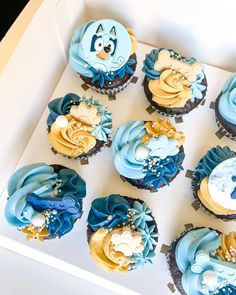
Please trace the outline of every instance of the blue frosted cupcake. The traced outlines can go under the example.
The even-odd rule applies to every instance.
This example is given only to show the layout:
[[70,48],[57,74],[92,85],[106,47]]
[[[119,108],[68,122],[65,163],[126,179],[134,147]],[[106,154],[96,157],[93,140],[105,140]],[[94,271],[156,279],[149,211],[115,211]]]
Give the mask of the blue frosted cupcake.
[[78,96],[77,94],[69,93],[63,97],[52,100],[48,105],[49,111],[50,113],[47,120],[48,128],[48,139],[52,147],[52,152],[61,154],[70,158],[75,158],[86,159],[100,151],[103,146],[109,146],[110,142],[110,135],[112,132],[112,117],[110,112],[96,100]]
[[143,70],[145,74],[143,85],[146,96],[152,106],[161,114],[171,116],[181,116],[191,111],[201,103],[206,93],[207,87],[207,81],[203,69],[203,65],[194,58],[185,58],[172,49],[157,48],[152,50],[151,53],[146,55]]
[[236,294],[236,254],[236,232],[233,232],[225,234],[212,229],[205,227],[201,228],[195,228],[181,234],[178,239],[173,242],[171,246],[168,258],[170,271],[175,284],[179,292],[183,295],[230,295]]
[[137,43],[133,31],[125,28],[119,23],[110,19],[102,19],[100,20],[91,20],[76,29],[73,35],[69,52],[69,63],[72,69],[77,72],[85,83],[94,90],[103,94],[113,95],[124,89],[130,82],[136,68],[137,61],[135,52],[137,47]]
[[156,223],[151,211],[148,207],[146,203],[138,199],[134,199],[116,194],[112,194],[107,197],[97,198],[92,202],[90,211],[88,217],[88,226],[87,233],[89,246],[91,255],[96,264],[102,269],[107,272],[112,272],[117,271],[127,273],[128,271],[143,267],[147,263],[152,263],[152,260],[155,255],[154,251],[158,241],[158,231]]
[[222,91],[217,98],[215,104],[215,112],[216,120],[217,124],[220,129],[221,132],[226,136],[233,140],[236,140],[236,75],[234,72],[229,78],[226,82],[224,86]]
[[8,198],[5,209],[5,216],[10,225],[14,226],[20,231],[25,234],[28,240],[36,239],[41,241],[58,237],[60,238],[72,230],[75,222],[82,216],[82,209],[83,199],[86,194],[86,186],[85,182],[74,170],[58,165],[48,165],[44,163],[37,163],[24,166],[16,171],[11,177],[8,183]]
[[192,185],[194,196],[200,203],[204,209],[218,218],[226,220],[231,220],[236,219],[236,153],[226,146],[224,147],[216,146],[209,150],[198,163],[193,174]]
[[183,132],[177,132],[174,126],[166,119],[157,118],[153,121],[146,122],[142,121],[132,121],[125,124],[118,129],[112,143],[112,149],[115,167],[121,176],[122,179],[141,189],[146,189],[152,191],[156,191],[160,188],[166,185],[169,185],[181,170],[183,169],[182,164],[185,156],[183,146],[185,138]]

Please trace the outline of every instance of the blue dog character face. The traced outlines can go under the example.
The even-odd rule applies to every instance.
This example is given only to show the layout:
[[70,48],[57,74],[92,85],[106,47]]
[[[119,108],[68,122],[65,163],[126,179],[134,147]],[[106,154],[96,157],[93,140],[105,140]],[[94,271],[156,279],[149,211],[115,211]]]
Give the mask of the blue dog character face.
[[97,29],[96,34],[93,35],[91,45],[90,51],[93,52],[97,52],[96,56],[101,59],[107,59],[115,54],[116,46],[117,46],[116,31],[114,26],[111,28],[110,33],[110,37],[106,32],[104,35],[104,30],[102,24],[100,24]]
[[82,39],[80,44],[83,55],[83,60],[91,66],[97,70],[108,72],[117,70],[123,66],[128,60],[131,53],[131,40],[128,32],[122,25],[115,21],[107,19],[95,21],[87,27],[85,31]]

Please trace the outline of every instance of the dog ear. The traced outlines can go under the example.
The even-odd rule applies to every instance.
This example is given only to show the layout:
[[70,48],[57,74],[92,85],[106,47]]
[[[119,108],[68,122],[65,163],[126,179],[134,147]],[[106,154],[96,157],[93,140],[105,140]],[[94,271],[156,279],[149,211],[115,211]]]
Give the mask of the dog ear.
[[114,26],[113,26],[110,31],[110,34],[114,36],[116,36],[116,31]]
[[99,24],[98,28],[97,29],[96,33],[99,33],[104,31],[104,29],[102,25],[103,24]]

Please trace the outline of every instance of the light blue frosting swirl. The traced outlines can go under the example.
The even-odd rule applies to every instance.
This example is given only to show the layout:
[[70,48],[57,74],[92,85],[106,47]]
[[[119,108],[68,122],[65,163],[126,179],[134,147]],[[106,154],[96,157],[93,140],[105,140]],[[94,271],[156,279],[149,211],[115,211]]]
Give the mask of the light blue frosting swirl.
[[[217,251],[216,250],[221,244],[221,236],[215,231],[208,228],[203,228],[190,231],[183,236],[177,244],[175,251],[175,259],[178,267],[182,274],[181,283],[187,295],[210,295],[215,294],[214,292],[218,291],[222,294],[229,294],[228,289],[234,290],[234,287],[230,283],[232,280],[231,272],[235,274],[235,269],[233,264],[221,261],[219,257],[215,255],[213,260],[211,254],[211,253]],[[205,271],[214,272],[218,278],[217,283],[203,287],[204,282],[203,280]],[[222,292],[222,282],[226,287],[227,293]],[[232,270],[229,275],[229,270],[224,272],[225,266]]]
[[[9,197],[5,209],[5,216],[8,222],[13,226],[20,228],[28,226],[36,214],[44,210],[46,205],[47,209],[51,208],[57,199],[62,205],[66,203],[73,207],[73,211],[69,211],[62,208],[58,208],[58,213],[55,217],[53,222],[49,225],[48,229],[51,236],[57,235],[60,237],[72,229],[75,221],[82,213],[82,200],[85,196],[86,192],[86,188],[85,183],[79,175],[74,170],[66,168],[62,168],[58,173],[54,173],[54,168],[44,163],[37,163],[24,166],[16,171],[9,180],[7,189]],[[28,201],[28,199],[32,201],[32,203]],[[40,208],[37,210],[34,208]]]
[[219,111],[222,117],[227,121],[232,124],[236,125],[236,73],[235,73],[230,76],[230,77],[226,82],[223,88],[221,98],[220,96],[219,103]]
[[143,172],[144,160],[142,160],[135,158],[135,152],[137,147],[141,145],[141,138],[146,134],[146,130],[145,125],[143,121],[132,121],[125,124],[119,128],[113,140],[112,147],[112,151],[114,159],[114,163],[117,170],[120,174],[126,177],[136,179],[141,179],[145,177],[146,173]]
[[[158,57],[159,52],[164,48],[156,48],[151,51],[151,53],[146,55],[146,57],[144,61],[143,71],[148,81],[151,80],[157,80],[159,77],[162,71],[157,71],[154,69],[154,65]],[[204,74],[205,73],[201,72],[197,75],[197,77],[196,81],[190,84],[190,88],[192,91],[192,96],[189,100],[193,102],[196,99],[200,99],[204,98],[202,93],[206,88],[206,86],[202,84],[202,80],[204,79]],[[184,62],[191,64],[197,60],[193,57],[186,58],[182,58],[177,52],[172,49],[168,49],[169,53],[170,52],[171,56],[176,56],[178,60],[179,59],[181,58]]]

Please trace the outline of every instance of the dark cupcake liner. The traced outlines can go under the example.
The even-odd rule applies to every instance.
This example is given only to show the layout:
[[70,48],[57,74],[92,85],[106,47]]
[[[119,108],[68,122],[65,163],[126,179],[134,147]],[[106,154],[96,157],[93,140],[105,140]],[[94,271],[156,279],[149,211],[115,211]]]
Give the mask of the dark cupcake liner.
[[[120,175],[120,177],[122,180],[127,182],[133,186],[139,189],[147,190],[154,193],[154,192],[158,192],[160,188],[167,186],[168,185],[162,184],[156,189],[155,189],[150,185],[146,185],[145,187],[142,183],[142,179],[138,180],[133,179],[126,177],[122,175]],[[170,183],[174,180],[181,171],[177,171],[177,173],[170,179],[169,180]],[[182,145],[180,148],[180,152],[184,153],[184,148]]]
[[[115,76],[114,80],[110,82],[106,81],[103,87],[100,87],[99,82],[95,82],[95,83],[92,82],[92,78],[89,78],[82,75],[80,75],[81,79],[93,90],[101,94],[104,94],[109,96],[113,96],[118,93],[125,89],[131,81],[134,74],[135,73],[131,74],[125,73],[125,75],[120,80],[118,76]],[[134,72],[135,72],[137,64],[137,58],[135,53],[129,57],[135,60],[135,65],[134,63],[131,67]]]
[[[100,152],[103,147],[110,147],[111,143],[111,137],[109,136],[107,136],[108,140],[106,142],[104,141],[96,140],[96,145],[86,154],[84,153],[76,157],[74,157],[68,156],[59,152],[52,146],[51,145],[51,149],[54,154],[58,154],[66,158],[70,159],[74,159],[74,160],[78,159],[82,160],[86,160],[91,157]],[[49,125],[47,130],[48,132],[49,134],[51,129]]]
[[183,108],[167,108],[160,106],[154,101],[152,99],[152,94],[148,87],[148,81],[145,75],[145,77],[143,83],[144,91],[147,98],[153,108],[160,114],[164,116],[175,117],[180,117],[188,113],[199,106],[204,99],[205,96],[207,91],[207,81],[205,74],[204,75],[204,79],[203,77],[202,83],[206,88],[203,92],[202,90],[203,98],[201,99],[194,99],[193,103],[189,100],[188,100]]
[[216,219],[220,219],[224,221],[231,221],[236,219],[236,214],[222,215],[215,214],[214,212],[209,209],[202,203],[197,194],[198,189],[199,191],[199,187],[197,187],[195,183],[195,179],[193,175],[191,186],[194,198],[194,199],[198,200],[199,203],[201,208],[207,213],[210,215],[214,216]]
[[[170,272],[175,285],[179,292],[183,295],[189,295],[184,291],[181,280],[182,278],[182,273],[179,269],[176,262],[175,255],[175,250],[178,243],[188,232],[192,232],[190,231],[201,229],[206,227],[194,227],[196,228],[192,228],[181,233],[172,243],[169,249],[169,252],[167,256],[168,266],[169,264],[169,270]],[[220,232],[216,230],[219,234]],[[208,228],[212,230],[214,229]]]
[[[144,201],[138,198],[133,198],[121,195],[118,195],[124,198],[129,202],[132,207],[135,201],[137,201],[141,203],[142,205],[144,202]],[[87,227],[87,239],[88,245],[92,234],[97,231],[93,231],[91,227],[88,224]],[[158,229],[156,221],[152,213],[149,215],[153,218],[152,222],[149,222],[150,226],[155,225],[155,233],[158,233]],[[156,245],[153,245],[153,251],[155,251],[156,247]],[[157,238],[156,236],[155,240],[158,244],[158,236]],[[134,270],[136,269],[131,269]]]
[[232,140],[236,141],[236,125],[234,125],[226,121],[221,115],[219,111],[219,101],[222,94],[222,91],[218,96],[215,102],[215,116],[217,125],[219,128],[220,133],[224,134],[224,135]]

